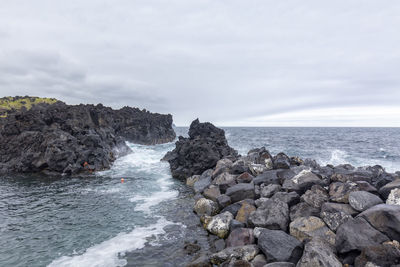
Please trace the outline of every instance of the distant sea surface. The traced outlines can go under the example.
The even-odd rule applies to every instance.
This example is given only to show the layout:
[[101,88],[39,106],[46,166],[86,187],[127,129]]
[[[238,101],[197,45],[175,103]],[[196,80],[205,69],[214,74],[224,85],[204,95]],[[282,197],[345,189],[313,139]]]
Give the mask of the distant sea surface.
[[[102,172],[91,177],[79,178],[12,175],[0,177],[0,266],[172,266],[184,266],[191,258],[182,249],[186,241],[197,240],[202,247],[208,248],[207,234],[199,225],[199,219],[192,213],[193,201],[193,193],[183,182],[173,179],[170,175],[168,163],[159,161],[165,153],[174,148],[174,142],[162,145],[146,146],[129,144],[134,153],[117,160],[111,170]],[[284,152],[289,155],[315,159],[321,164],[336,164],[348,163],[359,166],[380,164],[390,172],[400,170],[400,128],[247,128],[233,127],[225,129],[229,144],[243,154],[252,148],[264,146],[274,154]],[[178,135],[187,135],[188,128],[180,127],[175,129]]]

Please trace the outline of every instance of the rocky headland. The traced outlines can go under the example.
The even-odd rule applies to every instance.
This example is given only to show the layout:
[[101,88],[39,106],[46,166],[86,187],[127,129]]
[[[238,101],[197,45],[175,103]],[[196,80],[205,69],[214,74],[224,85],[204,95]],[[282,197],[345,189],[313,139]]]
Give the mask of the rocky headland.
[[131,151],[124,141],[146,145],[150,145],[174,141],[176,135],[172,127],[172,116],[154,113],[136,108],[126,107],[117,110],[101,105],[69,105],[53,99],[45,99],[30,97],[0,98],[0,115],[0,173],[26,173],[71,174],[86,173],[108,169],[115,159]]
[[347,266],[400,266],[400,173],[388,173],[380,166],[355,167],[347,164],[336,166],[320,166],[316,161],[308,159],[304,160],[281,153],[274,156],[265,148],[257,148],[249,151],[247,155],[240,156],[227,144],[223,131],[208,123],[201,123],[197,120],[192,123],[189,132],[189,138],[180,137],[175,150],[167,154],[164,159],[169,161],[173,176],[180,179],[185,178],[188,185],[194,188],[195,194],[194,212],[198,214],[202,225],[211,235],[213,251],[200,251],[188,266],[224,266],[285,267],[296,266],[300,267]]

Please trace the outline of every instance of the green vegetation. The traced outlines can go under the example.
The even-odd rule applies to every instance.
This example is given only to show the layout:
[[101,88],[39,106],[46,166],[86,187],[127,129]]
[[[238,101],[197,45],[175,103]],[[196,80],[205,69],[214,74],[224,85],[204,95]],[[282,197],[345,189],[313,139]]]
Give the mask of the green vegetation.
[[0,98],[0,117],[6,117],[7,115],[7,111],[14,109],[18,110],[24,107],[29,110],[32,106],[42,103],[53,104],[59,101],[58,100],[53,98],[48,98],[32,97],[26,96],[24,97],[18,96],[14,97],[6,97]]

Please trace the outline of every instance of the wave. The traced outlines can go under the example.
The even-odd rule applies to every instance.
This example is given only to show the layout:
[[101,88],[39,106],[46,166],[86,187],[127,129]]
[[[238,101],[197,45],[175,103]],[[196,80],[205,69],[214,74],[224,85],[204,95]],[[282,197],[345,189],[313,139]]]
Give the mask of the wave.
[[122,258],[128,252],[143,248],[147,243],[150,245],[155,245],[155,243],[147,242],[149,237],[157,237],[166,233],[164,228],[169,225],[177,225],[177,223],[171,222],[163,218],[159,218],[156,223],[146,227],[138,227],[128,233],[121,233],[114,237],[101,243],[88,248],[82,255],[64,256],[51,262],[48,266],[51,267],[78,267],[83,266],[92,267],[125,266],[127,263],[126,259]]

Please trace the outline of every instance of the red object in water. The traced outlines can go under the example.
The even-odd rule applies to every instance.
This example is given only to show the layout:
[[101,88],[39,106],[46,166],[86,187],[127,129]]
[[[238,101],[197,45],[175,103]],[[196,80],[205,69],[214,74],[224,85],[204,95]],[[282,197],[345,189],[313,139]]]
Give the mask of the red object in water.
[[121,178],[121,183],[124,183],[124,178]]

